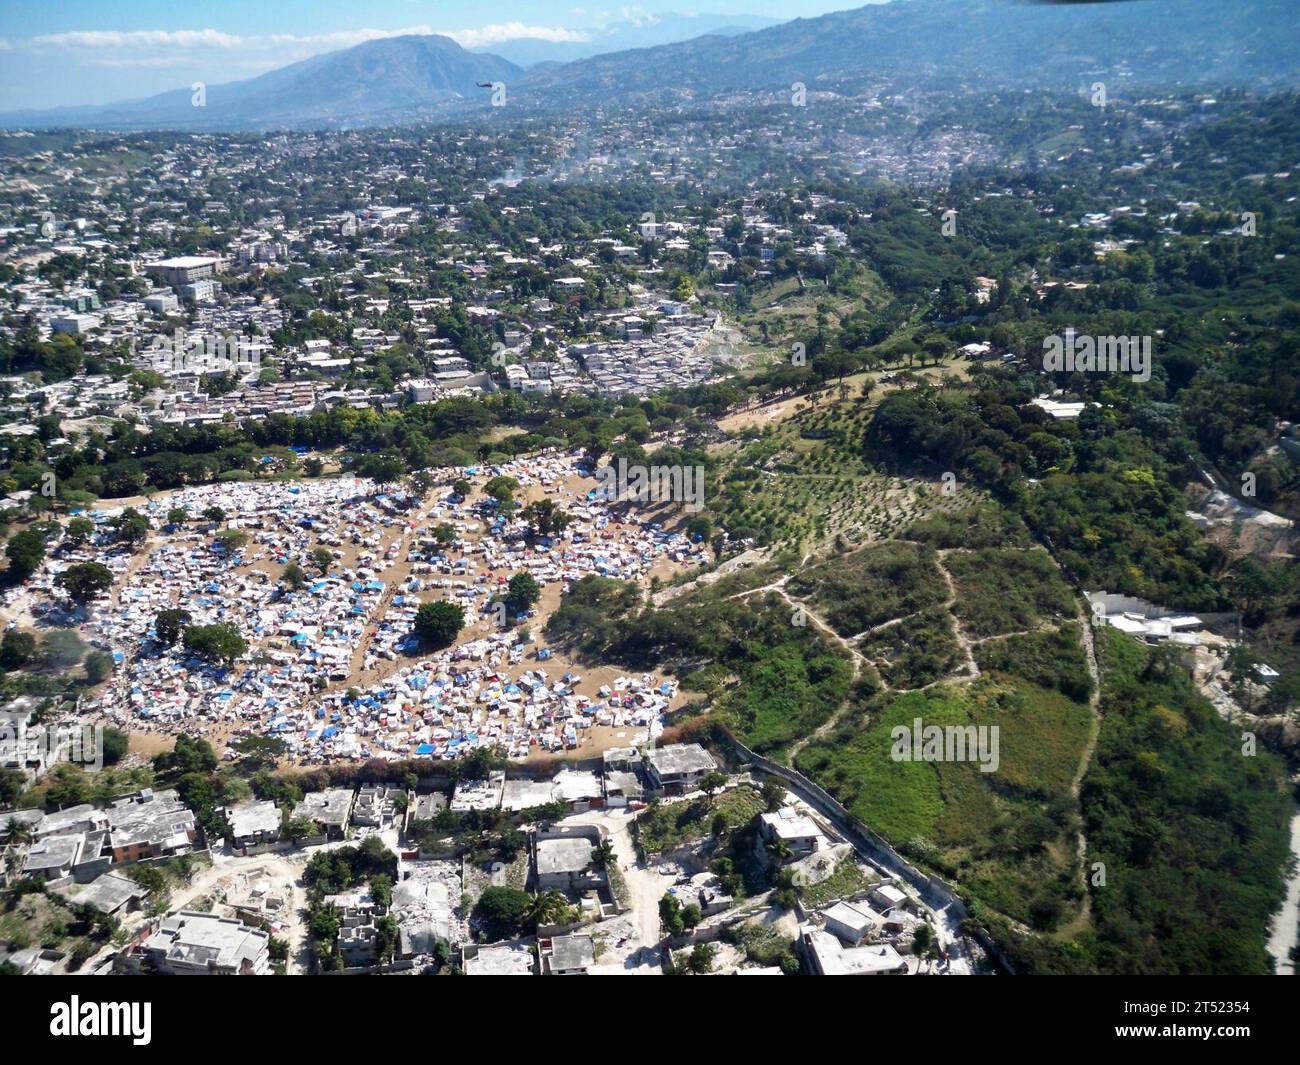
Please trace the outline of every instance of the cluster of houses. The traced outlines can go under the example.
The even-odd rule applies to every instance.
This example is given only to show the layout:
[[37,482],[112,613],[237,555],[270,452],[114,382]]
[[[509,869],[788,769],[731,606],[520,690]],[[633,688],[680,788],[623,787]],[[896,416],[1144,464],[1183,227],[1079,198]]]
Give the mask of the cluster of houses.
[[102,805],[79,804],[51,813],[21,810],[0,814],[0,824],[16,823],[31,840],[21,869],[22,875],[50,881],[72,877],[81,883],[109,870],[115,865],[191,852],[199,831],[193,814],[181,801],[176,791],[144,789]]
[[594,808],[620,808],[636,804],[648,795],[677,795],[693,790],[704,776],[718,769],[714,757],[698,743],[682,743],[644,748],[610,748],[602,753],[602,773],[563,766],[551,778],[509,777],[501,770],[479,779],[462,779],[455,784],[448,808],[454,812],[502,810],[515,813],[557,803],[566,805],[575,813]]
[[815,919],[800,928],[799,944],[812,972],[817,975],[906,975],[909,971],[908,962],[893,943],[884,940],[881,933],[897,935],[914,932],[921,921],[909,896],[894,884],[884,883],[874,888],[863,901],[839,901],[819,912]]

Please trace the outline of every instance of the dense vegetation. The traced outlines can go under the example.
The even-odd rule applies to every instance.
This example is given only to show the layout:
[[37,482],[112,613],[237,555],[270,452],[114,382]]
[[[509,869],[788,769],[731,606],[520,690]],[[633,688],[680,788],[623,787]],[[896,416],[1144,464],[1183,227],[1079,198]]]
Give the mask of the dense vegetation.
[[[1036,928],[1054,929],[1076,909],[1081,890],[1072,848],[1077,822],[1070,788],[1090,727],[1087,707],[1023,680],[983,678],[965,686],[948,685],[871,700],[826,738],[812,741],[796,758],[796,767],[834,794],[851,811],[907,855],[940,871],[985,904]],[[999,727],[999,763],[995,772],[983,773],[975,761],[899,761],[891,757],[891,728],[910,728],[918,717],[926,724]]]
[[669,669],[681,675],[684,687],[710,696],[714,715],[732,727],[739,739],[759,752],[776,752],[821,724],[847,696],[850,674],[845,654],[808,625],[792,624],[792,609],[778,598],[742,601],[701,594],[658,608],[635,609],[635,597],[620,583],[590,577],[578,582],[548,625],[547,635],[555,641],[568,643],[587,656],[639,668]]
[[1263,973],[1272,969],[1263,947],[1268,916],[1280,900],[1290,807],[1275,757],[1261,750],[1249,755],[1240,729],[1227,724],[1195,689],[1172,648],[1151,648],[1107,628],[1097,638],[1103,667],[1102,729],[1081,797],[1088,847],[1093,926],[1062,943],[1046,943],[1005,933],[1014,963],[1027,971],[1086,971],[1194,974]]

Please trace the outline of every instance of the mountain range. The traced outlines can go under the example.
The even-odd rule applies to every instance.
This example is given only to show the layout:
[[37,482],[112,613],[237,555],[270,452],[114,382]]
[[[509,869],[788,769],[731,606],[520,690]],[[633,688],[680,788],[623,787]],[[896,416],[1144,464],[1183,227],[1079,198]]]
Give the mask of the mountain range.
[[1227,86],[1293,85],[1300,81],[1300,66],[1293,57],[1300,42],[1300,5],[1293,0],[1135,0],[1116,3],[1029,4],[1016,0],[898,0],[894,2],[798,20],[738,36],[702,38],[634,52],[608,54],[531,73],[520,86],[519,99],[530,93],[550,107],[595,100],[687,100],[738,91],[788,92],[793,83],[848,92],[881,85],[896,93],[912,88],[1073,88],[1098,80],[1106,81],[1112,97],[1128,89],[1182,85]]
[[681,14],[666,14],[655,16],[632,16],[617,20],[590,32],[587,41],[554,41],[537,38],[518,38],[471,50],[498,55],[521,67],[529,68],[541,63],[565,63],[599,54],[645,48],[686,40],[705,35],[733,35],[779,24],[781,19],[753,15]]
[[524,72],[499,56],[470,53],[449,38],[432,34],[375,39],[347,49],[319,55],[246,80],[205,86],[199,98],[191,86],[140,100],[102,106],[74,107],[0,115],[0,126],[79,127],[129,129],[259,129],[381,125],[431,112],[449,100],[488,94],[479,84],[515,80]]
[[795,82],[836,91],[935,89],[975,92],[996,88],[1065,90],[1102,79],[1113,98],[1138,89],[1202,86],[1276,87],[1297,85],[1300,69],[1293,58],[1300,39],[1300,5],[1293,0],[1148,0],[1101,4],[1030,4],[1007,0],[898,0],[740,33],[736,24],[690,40],[554,62],[521,41],[511,52],[519,61],[540,63],[529,70],[497,54],[467,51],[448,38],[436,35],[383,38],[306,60],[244,81],[207,86],[202,107],[189,87],[135,102],[0,115],[3,128],[256,129],[376,126],[455,117],[489,106],[490,83],[504,82],[510,103],[531,110],[577,108],[614,103],[681,104],[737,92],[787,93]]

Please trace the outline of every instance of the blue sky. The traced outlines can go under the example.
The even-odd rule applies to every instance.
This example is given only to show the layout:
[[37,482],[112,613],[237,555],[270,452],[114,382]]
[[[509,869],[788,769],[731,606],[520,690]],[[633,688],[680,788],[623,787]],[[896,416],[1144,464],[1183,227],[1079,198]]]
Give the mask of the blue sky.
[[632,4],[586,0],[543,2],[463,0],[225,0],[219,3],[167,0],[0,0],[0,111],[77,104],[99,104],[151,94],[201,81],[214,84],[248,77],[313,55],[399,32],[446,33],[467,47],[487,47],[509,38],[585,39],[611,23],[666,13],[754,14],[780,18],[807,17],[858,6],[867,0],[641,0]]

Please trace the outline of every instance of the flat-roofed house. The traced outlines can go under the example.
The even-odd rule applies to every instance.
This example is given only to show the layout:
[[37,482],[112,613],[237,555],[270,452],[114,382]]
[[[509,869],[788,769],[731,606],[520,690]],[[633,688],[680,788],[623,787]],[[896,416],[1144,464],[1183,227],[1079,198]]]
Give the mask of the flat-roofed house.
[[645,763],[651,789],[661,791],[687,791],[694,787],[707,774],[718,768],[713,758],[700,744],[688,743],[663,746],[646,753]]
[[160,278],[167,284],[173,287],[179,287],[203,279],[212,277],[222,269],[222,261],[219,257],[207,256],[180,256],[160,260],[146,264],[145,271]]
[[342,839],[350,819],[353,800],[353,792],[351,788],[333,788],[317,792],[308,793],[293,811],[293,818],[307,818],[314,822],[320,830],[333,839]]
[[215,914],[191,911],[181,911],[164,919],[158,930],[143,943],[143,953],[159,972],[174,975],[265,975],[270,969],[269,934],[249,927],[238,920],[219,917]]
[[907,973],[907,963],[891,945],[877,944],[846,947],[835,935],[822,929],[810,928],[802,931],[800,941],[813,971],[819,975],[902,975]]
[[543,975],[586,975],[591,966],[595,965],[595,947],[593,937],[587,934],[575,934],[563,936],[556,936],[549,940],[549,945],[544,940],[540,945]]
[[819,848],[824,837],[811,818],[791,805],[774,812],[766,812],[760,815],[761,832],[766,840],[783,842],[796,857],[811,854]]
[[598,885],[600,881],[593,859],[594,842],[584,837],[539,840],[536,844],[536,869],[538,886],[541,891],[558,890],[569,892],[579,892]]
[[872,890],[869,897],[873,907],[883,914],[887,914],[895,908],[907,904],[907,894],[899,888],[891,884],[881,884]]
[[886,918],[863,903],[855,903],[840,901],[823,911],[826,929],[850,945],[855,946],[861,943],[864,939],[884,926]]
[[197,835],[197,823],[193,813],[182,803],[174,788],[154,793],[150,788],[114,801],[106,811],[109,822],[109,842],[114,862],[137,861],[142,859],[188,853]]
[[60,879],[69,875],[81,856],[87,838],[82,833],[54,836],[35,842],[28,851],[22,867],[22,876],[45,880]]
[[503,943],[485,946],[469,944],[463,949],[463,970],[466,975],[536,975],[536,965],[532,950],[523,944],[507,944]]
[[244,848],[275,840],[279,835],[281,824],[281,814],[273,801],[255,801],[237,804],[226,809],[226,817],[231,827],[230,840],[233,847]]

